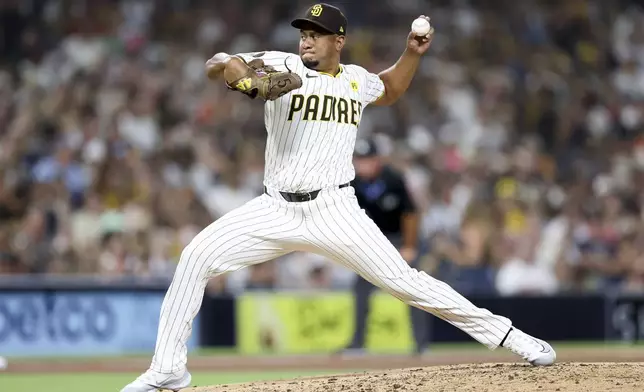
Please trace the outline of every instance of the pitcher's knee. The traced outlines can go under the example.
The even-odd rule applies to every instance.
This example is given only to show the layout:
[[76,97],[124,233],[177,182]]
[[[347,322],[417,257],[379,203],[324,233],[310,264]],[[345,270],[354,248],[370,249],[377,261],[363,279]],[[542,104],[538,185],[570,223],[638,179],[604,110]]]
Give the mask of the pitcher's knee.
[[204,276],[210,275],[221,266],[222,255],[220,249],[217,245],[217,241],[210,242],[198,241],[196,237],[185,247],[181,253],[178,269],[184,269],[194,271]]
[[420,297],[423,297],[426,292],[430,290],[435,280],[425,273],[409,267],[398,273],[379,277],[379,286],[384,290],[403,301],[406,302],[414,301]]

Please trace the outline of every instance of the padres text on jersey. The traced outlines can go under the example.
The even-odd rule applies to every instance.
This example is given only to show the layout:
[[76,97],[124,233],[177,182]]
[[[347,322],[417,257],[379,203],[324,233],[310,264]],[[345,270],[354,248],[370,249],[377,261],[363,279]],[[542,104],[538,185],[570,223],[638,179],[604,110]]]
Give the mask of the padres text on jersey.
[[339,73],[335,76],[306,68],[298,55],[283,52],[267,51],[269,52],[236,54],[247,61],[259,57],[267,64],[281,71],[290,69],[301,77],[303,86],[275,100],[265,102],[265,121],[268,135],[265,159],[265,186],[287,192],[306,192],[347,183],[354,178],[352,159],[357,131],[364,108],[384,94],[384,84],[378,76],[357,65],[341,65]]

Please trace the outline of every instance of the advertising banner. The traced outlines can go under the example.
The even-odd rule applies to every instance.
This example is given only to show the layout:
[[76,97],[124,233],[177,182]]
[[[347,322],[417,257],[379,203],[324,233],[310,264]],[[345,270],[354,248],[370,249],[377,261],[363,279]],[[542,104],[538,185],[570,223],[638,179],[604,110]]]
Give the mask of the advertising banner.
[[[244,354],[253,354],[270,352],[291,354],[328,353],[344,348],[351,340],[354,329],[354,307],[352,294],[347,292],[329,292],[327,293],[256,293],[242,295],[237,298],[236,317],[238,349]],[[408,306],[387,294],[375,293],[371,296],[370,313],[367,322],[366,349],[371,352],[394,353],[398,352],[405,353],[414,348]]]
[[[63,291],[25,291],[21,292],[0,293],[0,354],[7,356],[114,355],[133,353],[147,353],[153,351],[155,345],[159,314],[164,292],[116,291],[103,292]],[[195,347],[199,332],[199,324],[196,320],[191,337],[189,348]]]

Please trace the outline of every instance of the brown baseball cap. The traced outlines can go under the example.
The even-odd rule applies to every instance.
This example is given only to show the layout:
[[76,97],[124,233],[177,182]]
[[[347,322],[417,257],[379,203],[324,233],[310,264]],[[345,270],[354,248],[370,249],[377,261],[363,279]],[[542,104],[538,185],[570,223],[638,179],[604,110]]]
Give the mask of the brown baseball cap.
[[329,33],[340,35],[345,35],[347,27],[347,20],[343,13],[337,7],[324,3],[320,3],[312,6],[307,10],[304,16],[296,19],[291,22],[291,26],[299,29],[303,29],[308,25],[312,24]]

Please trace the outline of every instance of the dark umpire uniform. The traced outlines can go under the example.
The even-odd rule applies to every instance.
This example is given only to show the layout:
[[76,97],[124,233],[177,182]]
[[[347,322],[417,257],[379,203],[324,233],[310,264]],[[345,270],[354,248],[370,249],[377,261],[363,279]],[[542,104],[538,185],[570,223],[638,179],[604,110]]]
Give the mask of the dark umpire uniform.
[[[412,267],[417,266],[419,259],[419,254],[417,246],[418,236],[418,217],[415,205],[408,191],[402,174],[390,166],[383,164],[375,143],[370,140],[356,142],[355,157],[356,177],[351,184],[354,188],[358,202],[368,215],[393,244],[405,256]],[[363,349],[365,342],[366,322],[369,310],[369,298],[375,287],[365,279],[358,275],[353,288],[355,300],[355,331],[352,341],[344,352],[349,352]],[[426,312],[411,306],[411,318],[417,354],[421,352],[427,347],[428,333],[428,316]]]

